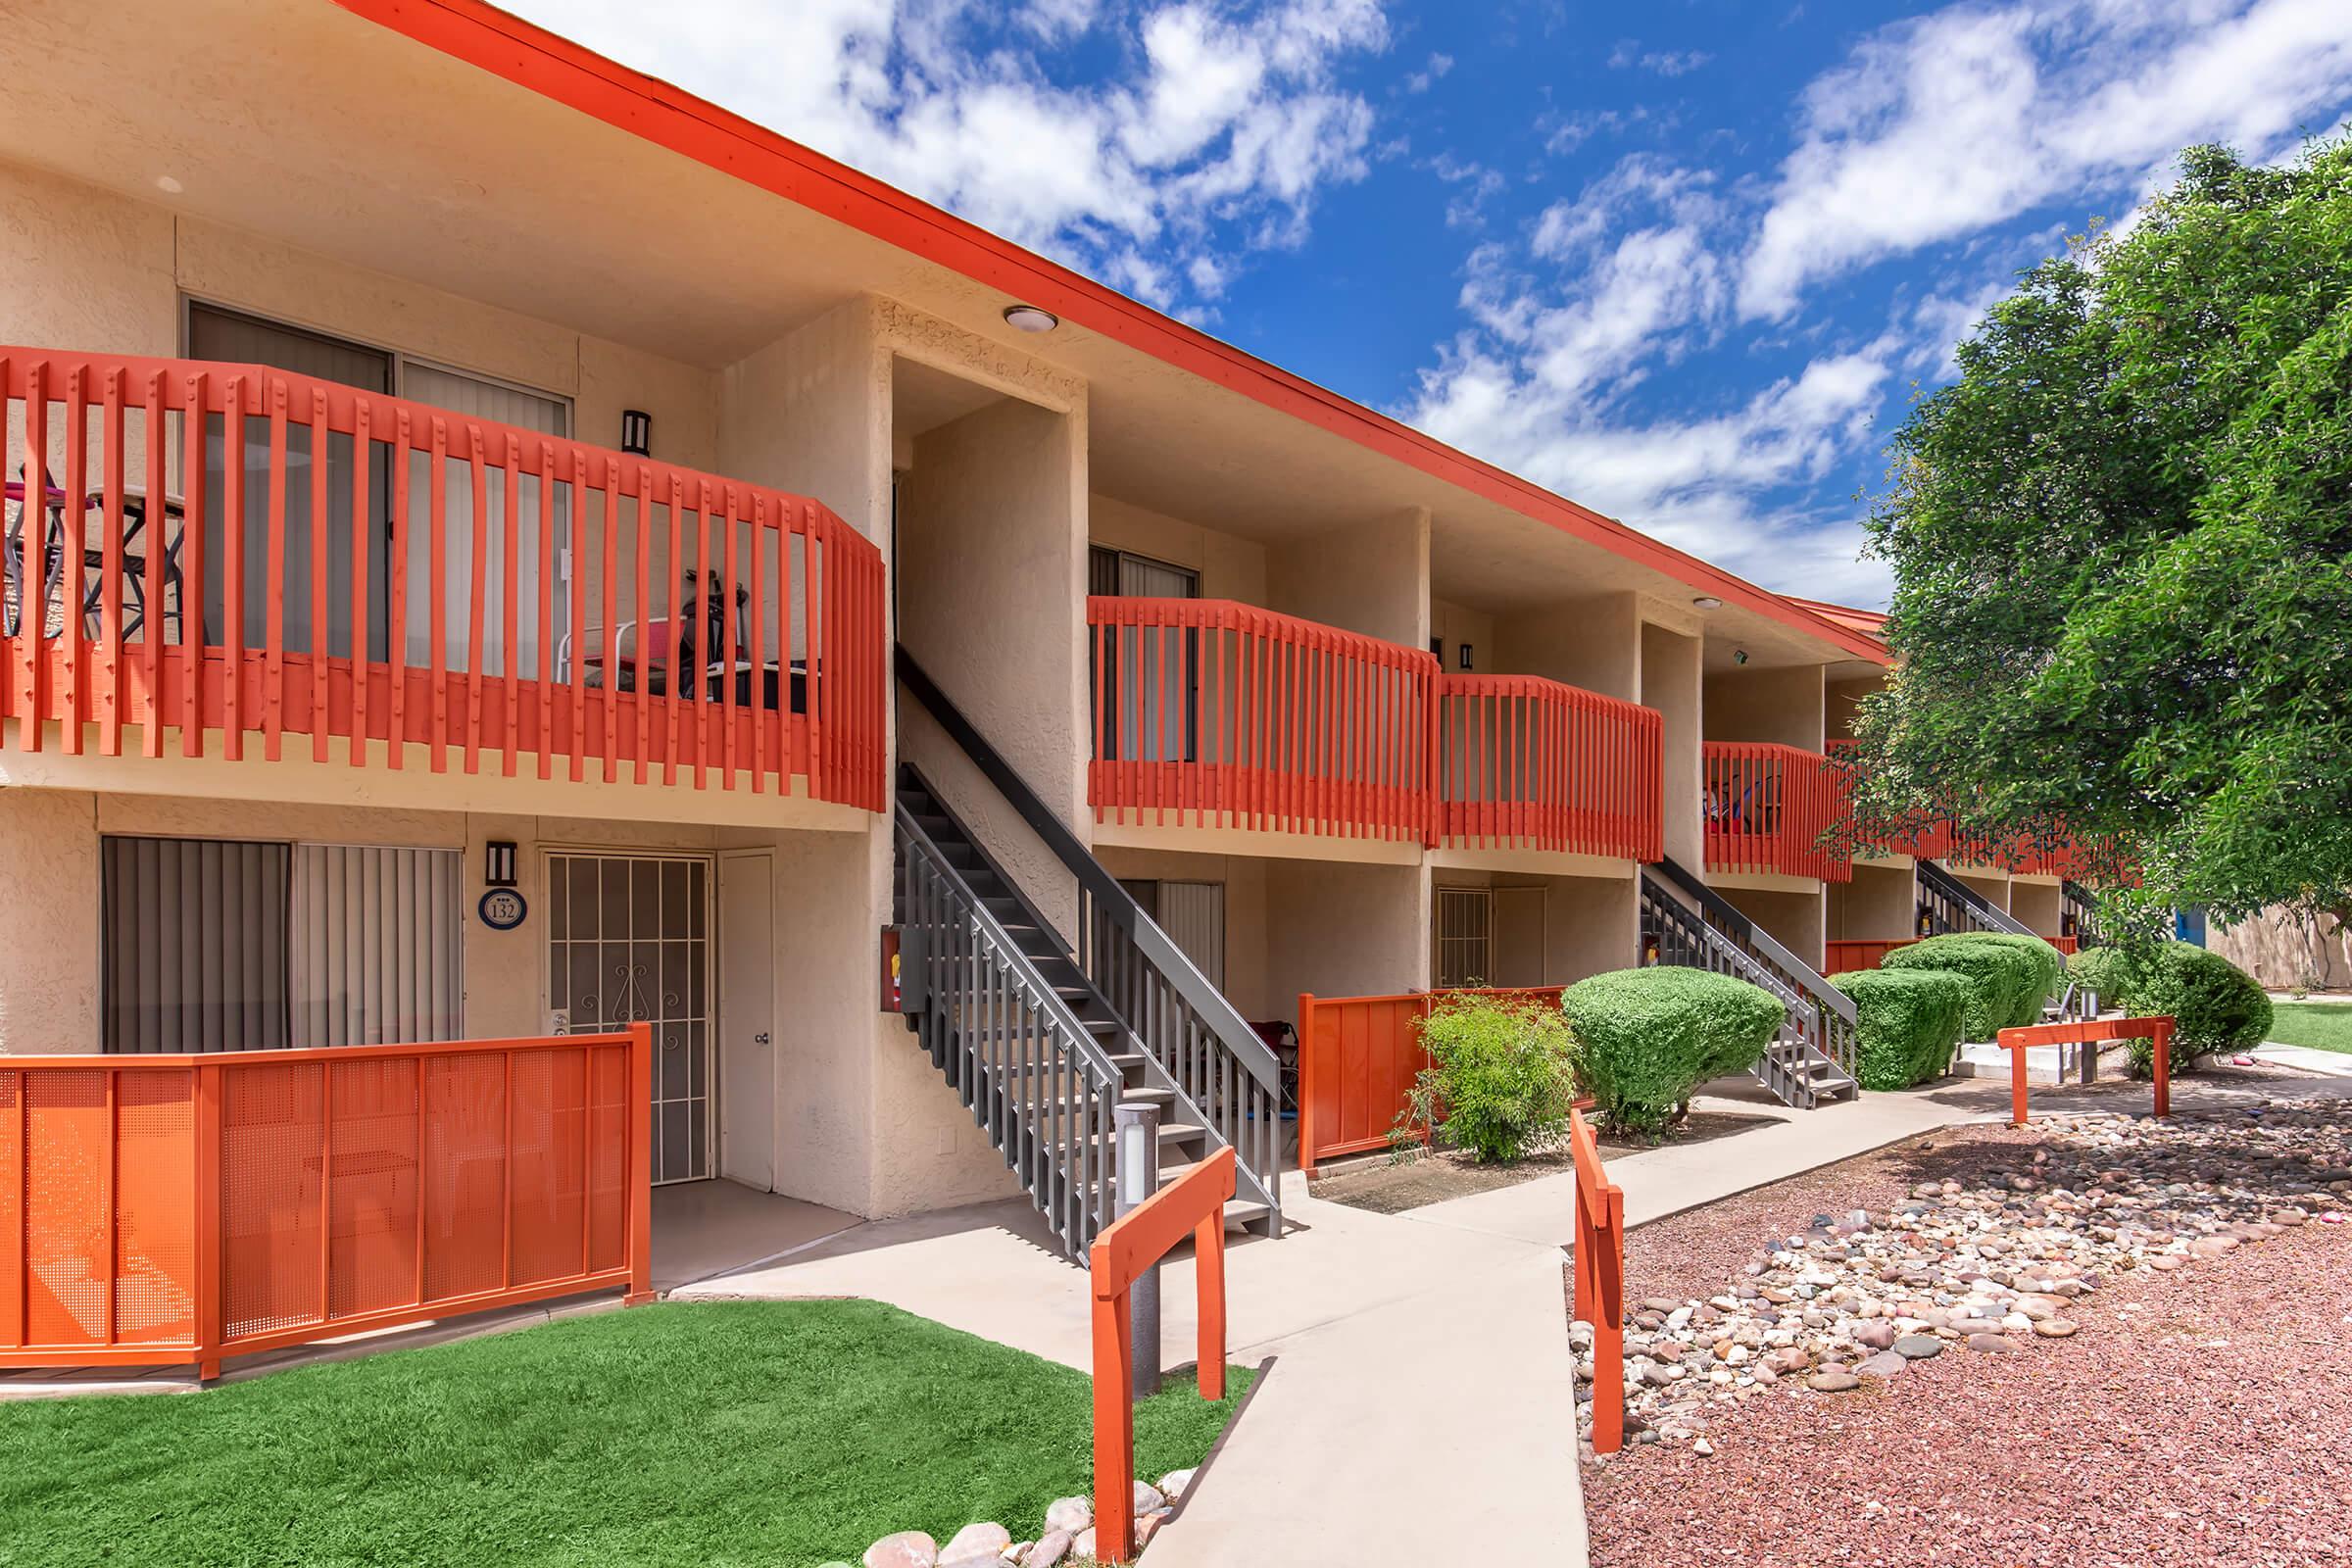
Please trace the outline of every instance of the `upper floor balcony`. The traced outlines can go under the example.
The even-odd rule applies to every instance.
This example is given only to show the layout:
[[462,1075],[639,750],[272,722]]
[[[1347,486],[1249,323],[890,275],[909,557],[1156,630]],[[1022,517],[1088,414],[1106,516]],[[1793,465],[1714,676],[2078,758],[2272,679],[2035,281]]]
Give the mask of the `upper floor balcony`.
[[1705,865],[1709,871],[1776,874],[1838,881],[1852,878],[1850,855],[1822,842],[1824,834],[1844,820],[1849,808],[1844,781],[1823,754],[1778,744],[1708,741],[1702,749]]
[[1654,710],[1534,676],[1446,675],[1430,653],[1232,601],[1098,596],[1089,601],[1092,754],[1088,790],[1099,821],[1193,826],[1653,859],[1661,853],[1661,719]]
[[0,705],[21,748],[39,750],[49,721],[62,751],[120,755],[127,725],[150,758],[176,727],[183,755],[244,758],[252,737],[272,761],[303,736],[314,760],[406,767],[416,747],[430,770],[517,772],[785,792],[880,810],[884,747],[884,568],[875,546],[816,501],[451,411],[258,366],[0,348],[7,478]]

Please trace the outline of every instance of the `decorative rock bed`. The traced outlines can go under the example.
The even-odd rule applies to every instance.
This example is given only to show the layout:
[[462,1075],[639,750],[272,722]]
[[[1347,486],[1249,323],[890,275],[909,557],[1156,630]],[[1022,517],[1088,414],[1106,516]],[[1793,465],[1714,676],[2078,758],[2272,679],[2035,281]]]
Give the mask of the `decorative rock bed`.
[[[1092,1499],[1072,1495],[1050,1504],[1035,1538],[1016,1542],[1003,1525],[983,1521],[967,1525],[943,1545],[923,1531],[901,1532],[875,1542],[862,1555],[863,1568],[1058,1568],[1095,1562],[1095,1517]],[[1138,1481],[1134,1492],[1134,1540],[1139,1553],[1173,1511],[1196,1474],[1191,1470],[1180,1470],[1164,1476],[1156,1487]],[[827,1564],[824,1568],[848,1568],[847,1564]]]
[[[2310,1222],[2341,1223],[2352,1202],[2352,1106],[2266,1102],[2252,1107],[2183,1112],[2169,1121],[2089,1113],[2035,1121],[2038,1144],[2017,1146],[2015,1161],[1974,1186],[1951,1180],[1920,1184],[1890,1209],[1816,1215],[1810,1230],[1767,1243],[1727,1291],[1706,1299],[1629,1299],[1625,1350],[1628,1442],[1687,1443],[1701,1456],[1715,1451],[1705,1435],[1710,1414],[1768,1394],[1838,1396],[1900,1377],[1907,1366],[1955,1347],[1980,1355],[2028,1350],[2036,1339],[2070,1338],[2104,1279],[2129,1270],[2174,1271]],[[1580,1432],[1591,1433],[1592,1327],[1580,1321],[1570,1330],[1579,1364]]]

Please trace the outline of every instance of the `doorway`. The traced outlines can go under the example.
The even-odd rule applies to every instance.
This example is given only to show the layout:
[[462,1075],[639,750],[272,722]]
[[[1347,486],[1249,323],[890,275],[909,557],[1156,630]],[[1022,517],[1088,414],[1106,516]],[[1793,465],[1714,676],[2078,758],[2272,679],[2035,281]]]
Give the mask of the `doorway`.
[[652,1026],[654,1053],[652,1098],[652,1167],[656,1185],[704,1179],[713,1174],[714,914],[712,864],[709,857],[608,852],[584,853],[548,852],[548,1004],[561,1027],[576,1033],[614,1030],[642,1020]]

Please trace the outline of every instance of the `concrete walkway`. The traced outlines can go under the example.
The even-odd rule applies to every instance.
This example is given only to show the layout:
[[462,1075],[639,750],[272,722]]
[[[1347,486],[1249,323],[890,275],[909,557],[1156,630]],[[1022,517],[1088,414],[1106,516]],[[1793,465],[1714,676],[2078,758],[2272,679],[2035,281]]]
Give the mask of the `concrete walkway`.
[[[1573,1177],[1556,1175],[1391,1216],[1314,1200],[1294,1174],[1285,1187],[1286,1238],[1237,1244],[1229,1261],[1230,1357],[1266,1372],[1178,1516],[1149,1549],[1149,1568],[1206,1568],[1257,1561],[1291,1568],[1499,1558],[1571,1568],[1586,1561],[1562,1265],[1573,1225]],[[680,1298],[864,1296],[1084,1370],[1091,1358],[1086,1276],[1056,1255],[1026,1203],[1007,1202],[858,1227],[779,1261],[682,1288]],[[1609,1167],[1637,1223],[1998,1109],[2006,1101],[1978,1088],[1878,1096],[1805,1114],[1735,1089],[1698,1106],[1764,1117],[1764,1125],[1711,1142],[1611,1157]],[[1192,1265],[1180,1260],[1163,1270],[1163,1364],[1172,1369],[1193,1358]]]

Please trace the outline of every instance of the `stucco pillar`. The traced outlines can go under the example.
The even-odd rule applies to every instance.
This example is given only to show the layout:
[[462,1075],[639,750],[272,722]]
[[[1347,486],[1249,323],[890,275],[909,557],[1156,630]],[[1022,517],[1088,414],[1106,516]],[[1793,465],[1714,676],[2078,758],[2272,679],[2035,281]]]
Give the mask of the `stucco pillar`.
[[1662,713],[1663,839],[1665,855],[1695,874],[1703,872],[1703,838],[1700,811],[1702,711],[1700,639],[1662,625],[1647,622],[1641,627],[1640,701]]

